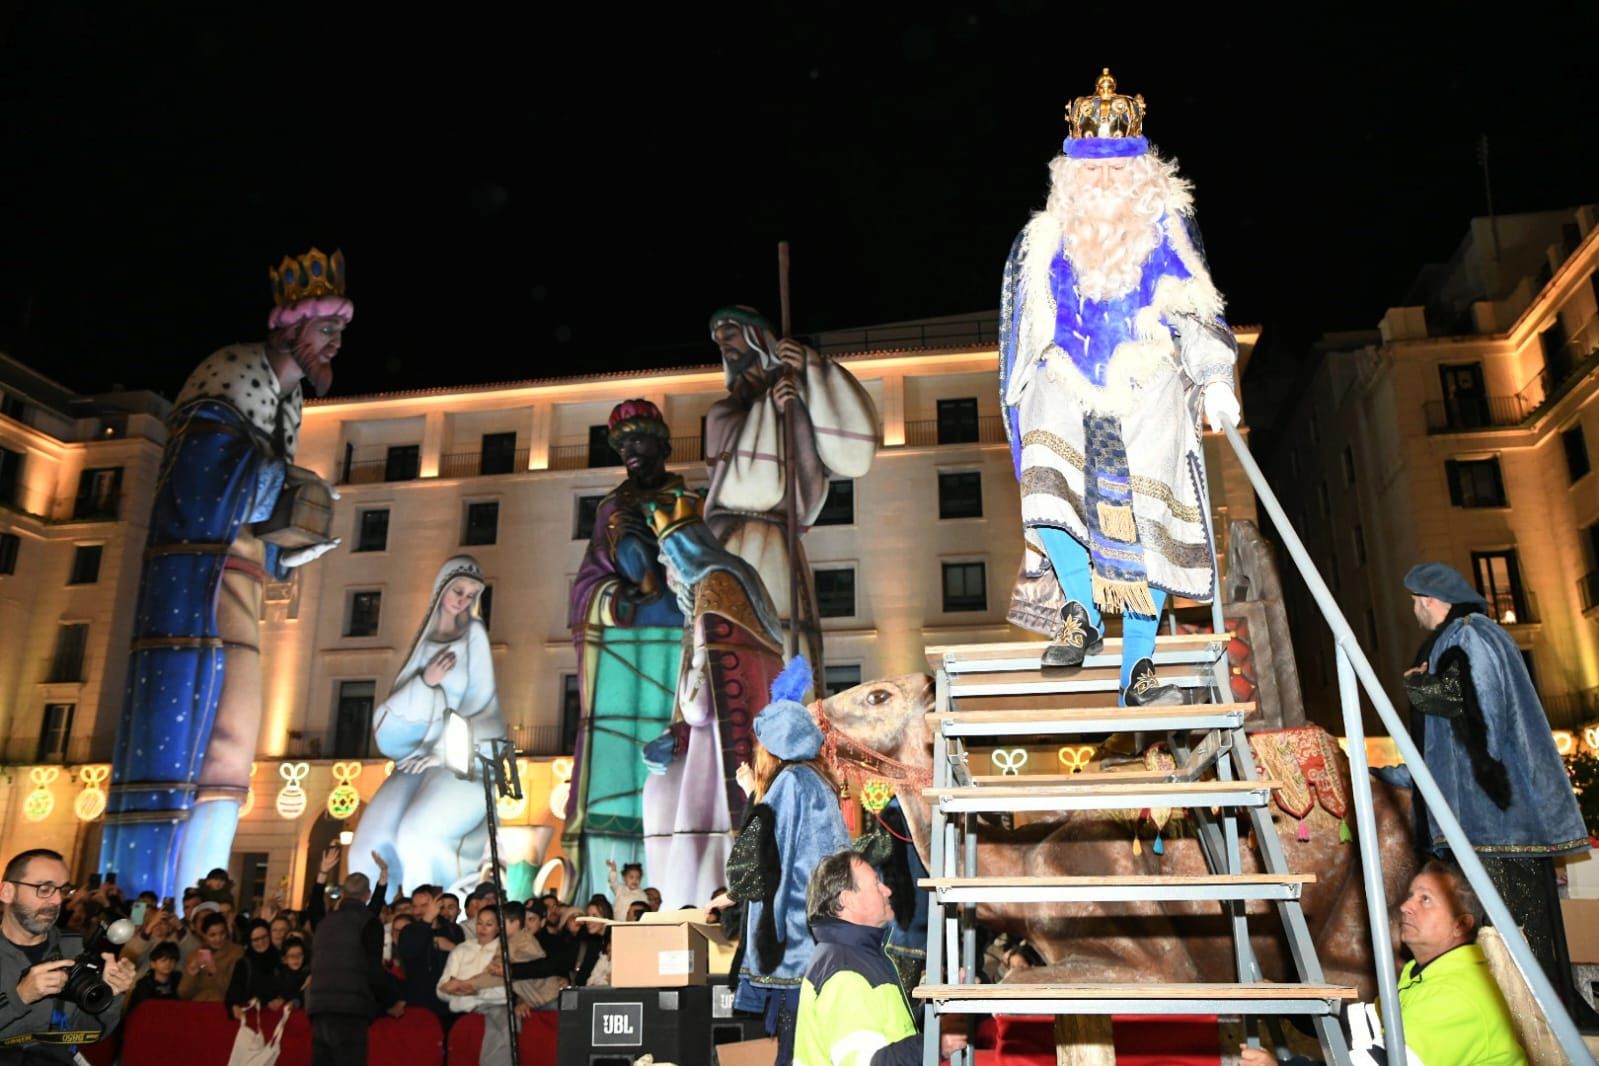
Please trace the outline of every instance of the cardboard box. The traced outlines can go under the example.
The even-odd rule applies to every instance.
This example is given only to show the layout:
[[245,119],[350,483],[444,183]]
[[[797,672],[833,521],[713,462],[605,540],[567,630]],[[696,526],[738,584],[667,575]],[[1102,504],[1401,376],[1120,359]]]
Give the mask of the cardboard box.
[[1578,965],[1599,963],[1599,899],[1565,899],[1560,901],[1571,962]]
[[776,1037],[717,1045],[716,1052],[718,1066],[773,1066],[776,1060],[778,1048],[778,1041]]
[[[692,909],[667,912],[648,912],[637,922],[607,922],[611,932],[612,987],[682,987],[706,984],[709,973],[726,973],[733,950],[717,927],[706,923],[703,910]],[[713,953],[720,970],[712,966]]]

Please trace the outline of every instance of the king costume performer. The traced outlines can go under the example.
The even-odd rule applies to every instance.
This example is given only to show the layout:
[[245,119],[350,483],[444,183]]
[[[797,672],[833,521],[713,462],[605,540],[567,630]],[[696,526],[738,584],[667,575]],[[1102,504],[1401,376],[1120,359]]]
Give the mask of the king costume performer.
[[1046,619],[1053,637],[1045,665],[1075,667],[1101,646],[1104,612],[1124,614],[1123,704],[1180,703],[1180,691],[1160,683],[1151,664],[1156,627],[1168,593],[1207,602],[1215,593],[1215,569],[1198,419],[1238,421],[1234,378],[1237,344],[1222,317],[1223,301],[1207,270],[1193,217],[1190,187],[1142,136],[1143,99],[1118,95],[1107,70],[1092,95],[1072,102],[1071,135],[1051,165],[1050,199],[1019,234],[1004,269],[1000,333],[1001,396],[1032,558],[1045,554],[1067,600],[1059,619]]
[[275,511],[304,487],[330,508],[333,490],[309,471],[292,466],[301,422],[303,379],[324,394],[353,304],[345,295],[344,256],[313,250],[270,271],[276,304],[265,343],[234,344],[214,353],[189,376],[172,410],[144,555],[125,702],[119,727],[103,854],[125,883],[173,896],[215,867],[227,868],[240,808],[247,793],[261,720],[260,614],[264,586],[337,546],[338,541],[312,535],[285,538],[272,532],[286,524]]

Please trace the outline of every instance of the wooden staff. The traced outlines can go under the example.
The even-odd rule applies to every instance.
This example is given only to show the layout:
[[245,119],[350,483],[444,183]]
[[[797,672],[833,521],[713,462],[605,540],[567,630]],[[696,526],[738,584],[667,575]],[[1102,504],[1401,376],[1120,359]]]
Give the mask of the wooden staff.
[[[799,649],[800,603],[802,584],[799,574],[798,487],[798,472],[793,447],[797,435],[795,410],[792,401],[783,411],[785,479],[786,540],[789,564],[790,622],[785,641],[785,657],[791,660]],[[791,336],[791,307],[789,277],[790,265],[790,252],[788,241],[779,241],[777,248],[780,298],[780,340]],[[791,375],[792,371],[785,366],[784,375]]]

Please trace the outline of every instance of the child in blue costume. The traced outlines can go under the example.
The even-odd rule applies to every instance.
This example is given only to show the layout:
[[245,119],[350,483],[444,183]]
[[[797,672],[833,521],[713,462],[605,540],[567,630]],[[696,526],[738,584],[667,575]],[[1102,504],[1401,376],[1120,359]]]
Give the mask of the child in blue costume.
[[[773,684],[772,701],[753,721],[757,742],[753,802],[728,867],[728,899],[745,904],[744,941],[735,1002],[736,1010],[765,1015],[767,1031],[780,1039],[776,1066],[787,1066],[792,1061],[795,1022],[801,982],[815,948],[807,920],[806,890],[813,869],[823,858],[849,846],[849,836],[840,811],[837,792],[824,767],[817,760],[824,738],[809,709],[800,702],[812,673],[804,657],[796,656]],[[760,888],[750,888],[752,866],[762,872]]]

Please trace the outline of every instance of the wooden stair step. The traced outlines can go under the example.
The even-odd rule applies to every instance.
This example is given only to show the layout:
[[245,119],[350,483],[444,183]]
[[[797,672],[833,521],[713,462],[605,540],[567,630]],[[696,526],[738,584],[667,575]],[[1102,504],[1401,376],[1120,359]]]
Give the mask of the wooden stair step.
[[[975,674],[954,675],[949,678],[949,697],[957,700],[969,696],[1009,696],[1052,693],[1119,692],[1121,687],[1120,666],[1111,664],[1103,666],[999,671]],[[1216,678],[1207,666],[1189,665],[1169,667],[1157,671],[1162,683],[1180,688],[1211,688]]]
[[1068,876],[1016,876],[921,879],[918,887],[934,891],[940,903],[1117,902],[1148,900],[1172,901],[1271,900],[1298,900],[1303,885],[1316,882],[1315,874],[1252,874]]
[[1128,983],[1124,984],[1013,984],[955,985],[923,983],[913,990],[914,999],[934,1002],[937,1013],[1100,1014],[1131,1013],[1212,1014],[1279,1014],[1322,1015],[1338,1013],[1340,1002],[1358,998],[1354,987],[1326,984],[1269,983],[1225,984]]
[[1052,706],[1046,707],[987,707],[977,710],[932,711],[926,714],[927,724],[949,736],[1016,736],[1079,735],[1137,731],[1154,732],[1190,731],[1240,728],[1257,706],[1253,703],[1229,703],[1137,708],[1107,706],[1087,707]]
[[1253,807],[1264,806],[1280,783],[1271,780],[1176,782],[1142,782],[1114,783],[1095,781],[1076,787],[1069,782],[1034,785],[1018,775],[1012,784],[992,784],[924,789],[923,797],[946,813],[1139,809],[1144,808]]
[[[943,669],[951,675],[980,673],[1016,669],[1040,670],[1042,656],[1048,644],[1042,641],[1019,641],[1007,643],[932,646],[926,649],[927,663],[933,672]],[[1231,634],[1220,636],[1204,633],[1158,637],[1153,659],[1156,666],[1216,662],[1224,653]],[[1105,638],[1102,650],[1086,659],[1086,666],[1119,666],[1123,648],[1122,638]]]

